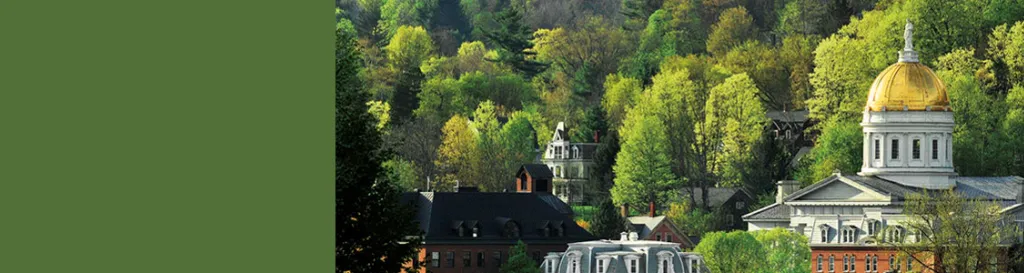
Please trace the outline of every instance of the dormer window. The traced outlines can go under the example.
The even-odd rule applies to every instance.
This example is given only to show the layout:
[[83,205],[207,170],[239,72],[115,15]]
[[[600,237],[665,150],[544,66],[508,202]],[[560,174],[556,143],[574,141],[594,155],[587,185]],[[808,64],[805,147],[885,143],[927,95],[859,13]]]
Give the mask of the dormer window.
[[856,238],[856,228],[852,226],[847,226],[842,229],[841,243],[851,243],[855,242]]
[[658,273],[675,273],[674,270],[673,259],[674,255],[668,251],[662,251],[657,254],[658,258]]
[[479,237],[479,227],[475,226],[472,229],[472,237],[476,238]]
[[572,153],[572,158],[579,158],[579,150],[578,146],[573,146],[572,150],[573,154]]
[[503,233],[506,238],[519,238],[520,236],[520,230],[518,225],[513,221],[509,221],[505,223]]
[[889,242],[902,242],[903,240],[903,228],[899,226],[892,226],[887,230],[886,239]]
[[881,222],[877,220],[871,219],[870,218],[867,222],[867,227],[868,235],[875,235],[880,229],[881,231]]
[[635,256],[625,256],[625,261],[627,269],[627,273],[639,273],[639,257]]
[[611,257],[609,256],[598,256],[597,259],[597,273],[608,273],[608,269],[610,265]]
[[829,236],[829,232],[831,228],[827,225],[821,225],[819,228],[820,238],[820,242],[823,243],[828,243]]
[[581,271],[580,266],[581,268],[580,262],[581,264],[581,253],[575,252],[575,251],[568,254],[567,255],[568,260],[569,258],[568,265],[568,273],[580,273]]

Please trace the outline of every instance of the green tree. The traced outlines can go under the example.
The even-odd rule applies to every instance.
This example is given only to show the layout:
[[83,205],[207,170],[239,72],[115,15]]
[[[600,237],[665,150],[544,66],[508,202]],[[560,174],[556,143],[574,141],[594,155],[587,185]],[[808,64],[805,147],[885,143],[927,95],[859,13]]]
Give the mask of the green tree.
[[662,204],[671,197],[674,188],[678,185],[679,181],[671,171],[672,162],[668,153],[669,145],[667,133],[664,125],[656,116],[630,113],[620,131],[624,134],[621,143],[622,149],[618,154],[615,165],[613,169],[616,175],[615,184],[611,190],[612,200],[617,204],[644,204],[651,202]]
[[403,120],[411,116],[413,110],[418,107],[417,95],[420,91],[420,86],[424,76],[420,69],[422,62],[428,59],[434,52],[434,47],[431,38],[423,27],[417,27],[401,26],[391,39],[389,44],[384,48],[387,53],[388,67],[392,74],[396,76],[395,91],[391,103],[394,110],[393,117],[397,120]]
[[720,177],[718,182],[727,185],[736,185],[743,181],[742,168],[753,159],[754,150],[764,131],[763,129],[768,122],[764,108],[758,98],[759,91],[753,80],[744,73],[732,76],[725,80],[722,84],[712,88],[705,109],[707,115],[706,120],[707,124],[702,128],[707,131],[701,139],[717,143],[717,147],[709,146],[708,152],[704,154],[709,156],[708,165],[715,166],[712,173]]
[[540,268],[527,253],[527,245],[520,241],[509,249],[509,257],[506,263],[503,264],[499,270],[500,273],[539,273],[541,272]]
[[779,53],[779,57],[782,65],[786,67],[789,74],[789,85],[791,98],[788,109],[806,109],[806,100],[810,98],[813,91],[810,81],[809,74],[814,70],[814,51],[820,40],[818,36],[796,35],[791,35],[784,38]]
[[954,166],[959,174],[968,176],[977,175],[1003,175],[1008,173],[1007,167],[1009,162],[1014,162],[1008,152],[1007,142],[999,132],[1001,119],[1005,116],[1006,106],[1002,101],[986,94],[981,85],[973,75],[957,75],[940,71],[938,75],[946,79],[951,104],[955,122],[953,137],[953,158]]
[[670,204],[666,216],[673,224],[686,234],[692,236],[702,236],[707,233],[718,229],[721,224],[721,217],[716,217],[715,213],[711,212],[698,207],[697,208],[690,206],[690,202],[674,202]]
[[[664,58],[673,55],[677,53],[674,42],[670,42],[676,38],[671,33],[670,25],[671,15],[663,10],[657,10],[649,17],[646,27],[640,35],[640,43],[637,51],[628,59],[621,62],[617,72],[623,76],[638,79],[646,81],[657,72],[658,66]],[[668,42],[664,41],[667,39],[671,40]]]
[[707,51],[715,55],[724,55],[732,48],[740,45],[747,41],[756,37],[756,29],[753,24],[753,20],[743,6],[728,9],[723,11],[718,20],[712,27],[707,42]]
[[[580,20],[575,27],[569,28],[541,29],[536,32],[534,41],[538,59],[543,61],[552,63],[554,67],[568,74],[580,74],[582,80],[576,85],[583,86],[590,86],[595,90],[600,90],[604,76],[614,72],[619,65],[619,61],[635,50],[635,44],[627,32],[602,17],[588,16]],[[601,95],[588,88],[576,93],[584,95]]]
[[[889,231],[898,227],[892,225],[875,236],[881,245],[896,249],[901,260],[911,259],[924,270],[941,273],[978,272],[989,272],[994,258],[1000,256],[1004,249],[1004,245],[1015,241],[1020,231],[1014,226],[1008,225],[999,203],[967,198],[952,190],[947,190],[940,193],[922,193],[909,195],[904,205],[904,212],[909,218],[901,223],[902,230],[898,233]],[[995,264],[1001,268],[1005,268],[1007,261],[1000,258]],[[906,234],[912,234],[913,239],[908,238]]]
[[604,110],[608,120],[608,127],[614,130],[621,126],[626,114],[626,110],[633,106],[642,91],[642,82],[634,78],[625,77],[618,74],[609,74],[606,78],[604,86],[605,92],[600,104]]
[[712,232],[704,235],[694,251],[702,254],[707,266],[712,272],[721,273],[732,273],[751,272],[752,269],[756,270],[763,268],[767,265],[766,256],[767,253],[761,243],[757,241],[755,237],[749,233],[744,231],[734,231],[729,233],[721,232]]
[[608,133],[608,126],[600,107],[595,105],[587,109],[584,117],[580,124],[579,124],[571,137],[573,142],[592,143],[595,141],[595,137],[602,138]]
[[382,163],[387,179],[393,182],[402,191],[411,191],[417,188],[425,188],[422,173],[414,162],[400,158],[396,156]]
[[[399,190],[383,174],[381,163],[390,155],[381,148],[382,140],[379,132],[375,127],[376,122],[368,111],[369,94],[365,92],[358,76],[361,62],[356,42],[352,34],[337,30],[336,35],[336,161],[336,272],[397,272],[413,258],[422,241],[417,236],[420,232],[417,224],[412,221],[415,211],[399,202]],[[384,230],[381,226],[390,227]]]
[[535,52],[533,51],[532,32],[522,21],[522,16],[518,8],[512,7],[498,14],[495,20],[499,26],[496,30],[486,31],[484,35],[492,44],[500,47],[497,58],[488,60],[505,64],[512,68],[517,72],[523,75],[527,78],[531,78],[547,69],[551,65],[534,59]]
[[831,175],[836,169],[844,173],[853,173],[859,170],[862,164],[863,138],[861,127],[856,120],[849,119],[845,120],[833,119],[819,125],[822,129],[813,149],[801,159],[798,168],[793,176],[805,185],[813,184]]
[[438,6],[438,0],[387,0],[375,4],[380,5],[380,18],[377,31],[384,36],[389,39],[397,34],[402,26],[430,26],[433,18],[434,11]]
[[735,47],[721,58],[722,65],[726,67],[735,73],[747,73],[762,92],[757,93],[761,100],[767,107],[774,109],[781,109],[793,99],[790,90],[789,81],[781,80],[790,76],[781,60],[779,52],[774,48],[760,43],[755,40],[751,40]]
[[794,273],[810,273],[811,264],[810,263],[811,252],[808,243],[808,238],[802,234],[797,233],[781,228],[776,228],[769,230],[761,230],[752,232],[755,238],[764,248],[767,255],[766,263],[763,272]]
[[598,211],[591,223],[591,227],[590,232],[598,238],[605,239],[616,239],[620,234],[622,232],[626,230],[625,220],[616,208],[611,199],[605,198],[598,204]]
[[989,37],[988,46],[988,54],[995,63],[997,69],[996,74],[1002,75],[999,86],[1003,90],[1007,90],[1014,85],[1024,85],[1024,48],[1024,21],[1015,23],[1012,27],[1005,25],[1001,25],[995,28]]
[[440,173],[435,185],[430,186],[437,191],[444,191],[451,190],[456,184],[455,180],[471,182],[473,177],[472,170],[473,172],[472,160],[477,157],[477,152],[476,137],[470,127],[468,119],[460,115],[456,114],[449,119],[445,124],[442,130],[442,142],[437,151],[437,159],[435,162],[436,167]]
[[838,18],[832,16],[830,9],[832,8],[831,1],[809,0],[793,0],[786,3],[783,9],[779,10],[778,23],[776,30],[780,35],[788,36],[796,34],[811,35],[824,35],[832,33],[840,27]]
[[1018,85],[1013,88],[1006,99],[1006,103],[1009,107],[1004,121],[1002,130],[1009,139],[1008,144],[1008,148],[1004,153],[1009,153],[1008,157],[1012,159],[1010,173],[1019,176],[1024,174],[1024,86]]

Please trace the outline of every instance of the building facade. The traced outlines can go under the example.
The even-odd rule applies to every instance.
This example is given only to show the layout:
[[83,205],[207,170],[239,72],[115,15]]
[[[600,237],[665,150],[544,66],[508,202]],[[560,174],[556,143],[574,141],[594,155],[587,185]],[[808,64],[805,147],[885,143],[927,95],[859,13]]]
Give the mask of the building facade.
[[[590,176],[591,171],[595,165],[594,154],[598,145],[597,143],[574,143],[570,141],[564,122],[559,122],[553,134],[552,139],[546,146],[541,158],[541,162],[549,167],[554,176],[552,193],[567,203],[572,204],[584,202],[583,189]],[[595,135],[595,142],[599,141],[599,137]]]
[[564,252],[550,252],[545,257],[540,269],[545,273],[682,273],[709,273],[700,254],[681,251],[679,244],[675,243],[659,241],[639,240],[636,233],[623,234],[619,240],[599,240],[571,243]]
[[463,187],[457,192],[411,192],[403,194],[402,200],[415,206],[417,210],[416,218],[422,232],[423,245],[413,266],[421,273],[431,272],[436,273],[454,272],[469,273],[498,273],[501,265],[508,261],[510,248],[520,240],[527,245],[527,252],[539,264],[546,253],[566,250],[568,243],[595,239],[573,221],[571,208],[548,192],[480,192],[468,187]]
[[919,62],[911,44],[912,25],[908,22],[905,36],[906,44],[897,63],[884,70],[873,82],[864,110],[862,122],[864,145],[861,171],[857,175],[837,173],[802,190],[795,181],[779,181],[776,203],[742,216],[750,231],[780,227],[807,236],[812,253],[811,272],[884,272],[898,268],[902,272],[921,272],[922,265],[905,260],[900,261],[896,252],[881,246],[877,240],[894,241],[917,240],[912,231],[903,227],[909,217],[902,212],[908,194],[952,190],[968,198],[993,201],[1001,205],[1001,213],[1008,219],[1022,219],[1024,196],[1024,178],[1016,176],[1000,177],[961,177],[955,172],[952,157],[954,120],[945,85],[930,69]]

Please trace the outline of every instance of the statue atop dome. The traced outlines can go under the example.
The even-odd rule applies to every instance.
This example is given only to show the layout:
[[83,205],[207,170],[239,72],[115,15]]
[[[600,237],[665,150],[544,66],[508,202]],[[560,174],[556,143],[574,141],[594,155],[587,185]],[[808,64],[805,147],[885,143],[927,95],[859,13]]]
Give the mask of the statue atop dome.
[[906,22],[904,34],[905,44],[904,51],[913,51],[912,37],[913,25],[907,18]]
[[917,52],[913,50],[912,38],[913,24],[907,18],[906,22],[904,34],[905,46],[902,51],[899,52],[899,62],[918,62]]

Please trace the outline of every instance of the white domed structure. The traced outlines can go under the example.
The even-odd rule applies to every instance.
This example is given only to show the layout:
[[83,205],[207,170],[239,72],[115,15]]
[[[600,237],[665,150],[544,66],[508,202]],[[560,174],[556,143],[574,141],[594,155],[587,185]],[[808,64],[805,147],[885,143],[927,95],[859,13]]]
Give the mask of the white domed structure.
[[912,187],[928,189],[949,189],[955,186],[955,174],[952,161],[952,136],[954,125],[953,115],[945,85],[928,67],[920,63],[911,43],[912,26],[908,21],[905,36],[905,48],[900,53],[899,62],[888,67],[877,77],[872,85],[863,114],[862,124],[864,141],[863,150],[863,164],[859,176],[874,176]]

